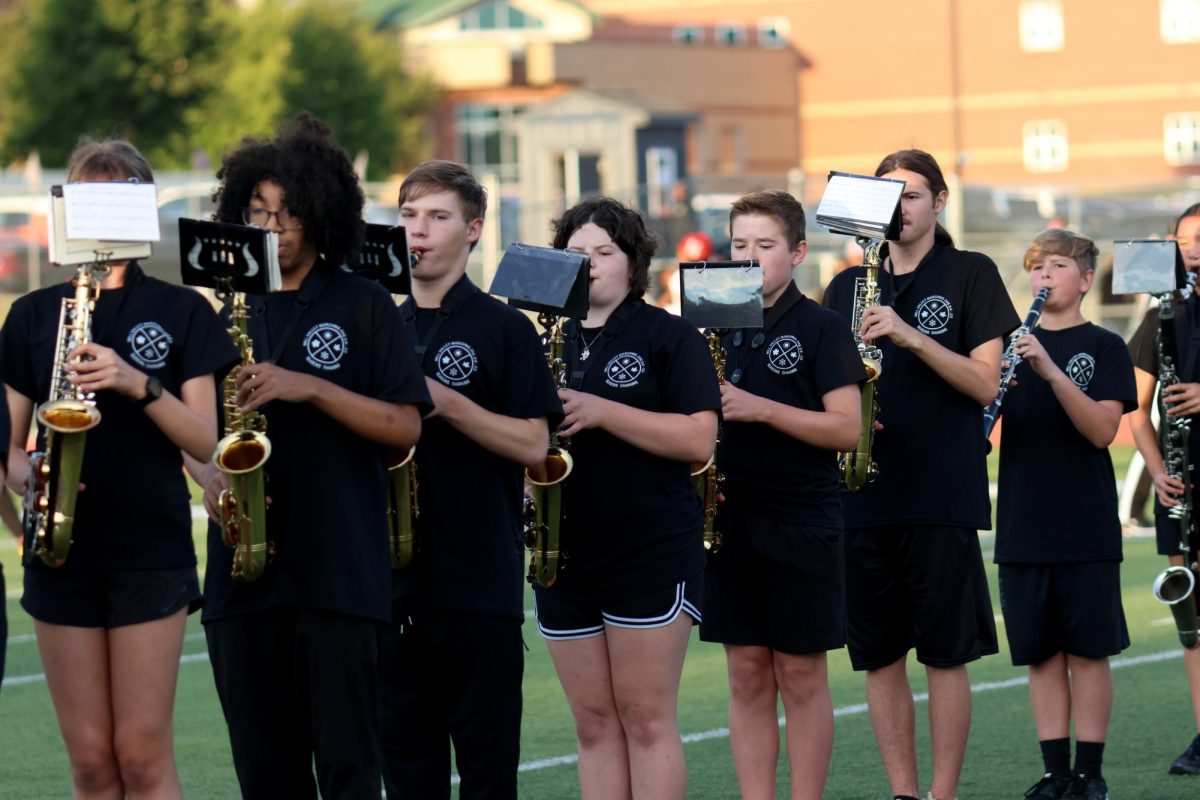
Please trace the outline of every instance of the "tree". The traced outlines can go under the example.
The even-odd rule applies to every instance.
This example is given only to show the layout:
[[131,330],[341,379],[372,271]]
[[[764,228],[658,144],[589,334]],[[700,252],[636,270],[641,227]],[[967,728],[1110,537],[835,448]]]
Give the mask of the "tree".
[[13,9],[5,27],[8,43],[0,70],[0,156],[7,160],[24,156],[30,150],[37,147],[44,163],[61,166],[81,135],[126,137],[135,142],[158,167],[184,166],[189,158],[195,133],[182,124],[188,110],[203,102],[217,84],[220,75],[219,32],[224,15],[215,0],[32,0]]
[[278,86],[287,114],[307,110],[331,124],[344,148],[352,155],[365,150],[370,156],[370,174],[377,177],[415,162],[425,153],[422,134],[425,114],[436,95],[432,83],[426,78],[405,76],[398,45],[392,34],[378,33],[356,13],[356,5],[345,2],[323,2],[312,0],[296,7],[289,29],[290,46]]

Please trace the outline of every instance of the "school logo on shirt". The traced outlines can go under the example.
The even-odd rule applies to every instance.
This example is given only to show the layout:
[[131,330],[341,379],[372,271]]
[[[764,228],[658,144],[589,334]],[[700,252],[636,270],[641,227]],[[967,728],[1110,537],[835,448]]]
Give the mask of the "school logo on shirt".
[[781,335],[772,340],[766,349],[767,365],[770,370],[780,375],[788,375],[796,373],[798,363],[803,360],[803,349],[801,344],[795,336],[789,335]]
[[1080,353],[1073,356],[1068,363],[1065,372],[1080,389],[1086,391],[1094,374],[1095,364],[1094,358],[1090,354]]
[[641,355],[633,352],[622,352],[609,360],[604,369],[605,381],[608,385],[617,388],[630,388],[637,385],[640,377],[644,374],[646,367],[645,361]]
[[915,311],[915,319],[917,327],[921,332],[930,335],[939,335],[945,333],[954,315],[952,306],[948,299],[940,295],[934,295],[926,298],[919,303]]
[[348,349],[348,336],[341,327],[333,323],[318,323],[305,334],[304,341],[307,362],[314,367],[324,370],[337,370]]
[[149,321],[137,324],[130,331],[126,341],[131,347],[130,355],[131,359],[144,369],[159,369],[165,365],[173,339],[157,322]]
[[438,379],[449,386],[458,387],[467,385],[470,381],[470,376],[478,369],[476,353],[470,345],[462,341],[451,341],[442,345],[436,353],[435,360]]

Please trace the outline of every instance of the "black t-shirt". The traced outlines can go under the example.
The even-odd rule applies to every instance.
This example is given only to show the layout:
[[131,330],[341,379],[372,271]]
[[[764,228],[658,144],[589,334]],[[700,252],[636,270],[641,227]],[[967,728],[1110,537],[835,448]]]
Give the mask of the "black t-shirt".
[[[187,567],[196,563],[192,539],[189,497],[180,450],[131,399],[110,390],[97,393],[96,406],[102,416],[100,424],[88,431],[80,480],[87,488],[78,494],[71,554],[62,569],[158,569]],[[92,322],[92,341],[112,349],[130,365],[161,380],[164,390],[177,396],[187,379],[226,371],[236,360],[236,352],[209,303],[197,292],[146,276],[136,264],[128,265],[123,287],[99,291]],[[70,282],[28,293],[14,303],[0,334],[5,384],[39,405],[49,397],[62,299],[74,296]],[[44,430],[38,428],[38,448],[45,446]],[[37,559],[30,563],[33,569],[45,568]]]
[[[722,342],[727,355],[725,374],[728,381],[738,376],[735,386],[759,396],[808,411],[825,411],[821,397],[835,389],[864,380],[866,375],[853,338],[844,318],[801,294],[791,283],[767,315],[763,330],[749,329],[727,333]],[[743,500],[768,517],[810,526],[841,529],[843,523],[840,478],[835,452],[812,446],[763,423],[724,422],[717,463],[725,477],[724,492],[728,498]]]
[[[1200,298],[1193,294],[1185,301],[1180,300],[1173,303],[1175,339],[1177,348],[1176,369],[1179,380],[1184,383],[1200,382]],[[1160,326],[1159,307],[1155,306],[1149,309],[1130,341],[1129,346],[1134,366],[1158,378],[1157,338]],[[1200,425],[1194,423],[1189,427],[1188,446],[1189,454],[1200,453]],[[1155,496],[1156,510],[1160,508]]]
[[[230,578],[233,550],[224,544],[215,525],[210,523],[204,617],[206,621],[280,605],[325,610],[386,621],[390,619],[391,573],[388,541],[386,447],[355,434],[311,404],[276,400],[263,406],[272,452],[265,466],[266,492],[272,501],[267,513],[268,536],[278,550],[261,578],[248,584]],[[422,414],[431,407],[428,392],[414,357],[411,342],[387,290],[368,279],[332,270],[320,259],[298,289],[251,299],[249,326],[257,362],[274,361],[281,368],[318,377],[357,394],[391,403],[416,405]]]
[[[990,514],[981,405],[952,387],[914,353],[883,337],[876,342],[883,354],[882,372],[877,385],[878,421],[885,427],[874,436],[873,456],[880,470],[877,479],[858,492],[845,494],[846,528],[899,524],[924,524],[990,529]],[[900,318],[955,353],[966,356],[976,347],[1015,329],[1020,322],[994,263],[986,255],[935,245],[912,274],[897,277],[880,270],[880,304],[894,307]],[[852,315],[854,280],[866,271],[860,266],[843,271],[832,280],[825,294],[825,305],[839,311],[848,322]]]
[[[578,431],[568,442],[574,466],[563,490],[564,518],[561,543],[568,556],[553,590],[576,595],[649,590],[677,583],[704,569],[705,559],[701,535],[702,519],[700,500],[690,478],[690,463],[658,457],[599,428]],[[567,371],[573,388],[643,410],[684,415],[721,408],[720,396],[712,361],[703,337],[685,321],[630,295],[614,312],[595,340],[589,337],[589,358],[584,362],[577,321],[565,325]]]
[[[396,574],[396,594],[418,588],[440,607],[523,619],[523,545],[522,518],[524,466],[483,447],[440,418],[425,420],[416,456],[420,514],[417,520],[418,550],[411,566]],[[439,310],[418,309],[410,298],[399,311],[417,344],[424,348],[421,364],[426,375],[461,394],[488,411],[508,417],[527,419],[547,418],[552,427],[561,422],[561,405],[534,327],[522,313],[479,290],[464,275],[447,294]]]
[[[1076,429],[1048,383],[1036,374],[1027,362],[1020,363],[1015,371],[1016,385],[1004,395],[995,556],[996,563],[1037,563],[1079,561],[1113,561],[1121,559],[1121,527],[1117,511],[1117,491],[1109,449],[1095,447]],[[1037,328],[1034,333],[1052,359],[1093,401],[1120,401],[1124,414],[1136,408],[1136,390],[1129,351],[1119,336],[1089,322],[1066,329],[1050,331]]]

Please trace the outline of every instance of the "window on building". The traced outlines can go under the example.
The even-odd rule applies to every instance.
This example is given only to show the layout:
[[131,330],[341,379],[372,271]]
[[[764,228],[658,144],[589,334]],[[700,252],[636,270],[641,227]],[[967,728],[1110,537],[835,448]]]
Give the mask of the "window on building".
[[746,26],[738,22],[723,22],[715,25],[714,30],[714,39],[719,44],[729,46],[734,46],[746,43],[747,35]]
[[470,102],[459,104],[456,108],[456,135],[459,158],[476,172],[492,172],[498,175],[503,185],[519,180],[517,139],[515,121],[524,108],[519,106]]
[[1026,0],[1019,5],[1020,47],[1027,52],[1048,52],[1061,50],[1064,45],[1064,28],[1062,4],[1057,0]]
[[736,126],[727,126],[720,129],[716,157],[717,173],[727,175],[735,175],[744,171],[744,143],[742,130]]
[[1066,170],[1068,165],[1068,144],[1066,123],[1061,120],[1038,120],[1025,123],[1023,131],[1024,166],[1029,172],[1057,172]]
[[790,21],[783,17],[766,17],[758,20],[758,44],[763,47],[783,47],[787,45],[787,41],[790,34]]
[[1160,28],[1162,40],[1170,44],[1191,43],[1200,41],[1200,0],[1161,0],[1160,13]]
[[681,24],[673,26],[672,37],[675,42],[688,45],[702,43],[704,40],[704,31],[702,26],[697,24]]
[[459,18],[459,29],[465,31],[479,31],[525,29],[538,29],[543,27],[543,22],[538,18],[528,14],[511,4],[509,0],[492,0],[465,11]]
[[1186,113],[1171,113],[1164,116],[1164,155],[1167,163],[1176,166],[1188,166],[1200,164],[1200,112],[1188,112]]

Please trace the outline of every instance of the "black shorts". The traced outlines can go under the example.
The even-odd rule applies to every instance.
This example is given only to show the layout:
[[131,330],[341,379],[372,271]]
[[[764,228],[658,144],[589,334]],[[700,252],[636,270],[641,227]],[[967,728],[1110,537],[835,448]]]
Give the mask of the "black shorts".
[[915,647],[918,662],[933,667],[955,667],[998,652],[996,628],[977,532],[969,528],[922,525],[846,529],[843,539],[845,556],[848,648],[854,670],[875,670],[896,662]]
[[823,652],[845,645],[845,623],[841,532],[772,519],[743,506],[725,503],[717,523],[724,539],[721,549],[710,557],[705,574],[703,598],[704,620],[699,630],[702,641],[767,647],[780,652],[798,655]]
[[1129,646],[1130,642],[1121,600],[1120,581],[1120,562],[1098,562],[1039,564],[1000,564],[999,569],[1000,602],[1005,622],[1013,666],[1037,665],[1059,652],[1086,658],[1102,658],[1118,654]]
[[77,570],[26,568],[21,606],[35,619],[45,623],[81,627],[112,628],[165,618],[185,607],[194,612],[201,597],[196,567],[127,571]]
[[540,631],[545,638],[552,640],[567,640],[587,638],[602,635],[606,626],[635,629],[663,628],[674,622],[681,613],[687,613],[697,623],[701,622],[700,604],[703,582],[703,572],[677,584],[637,594],[600,597],[565,596],[561,593],[534,587],[534,609]]

